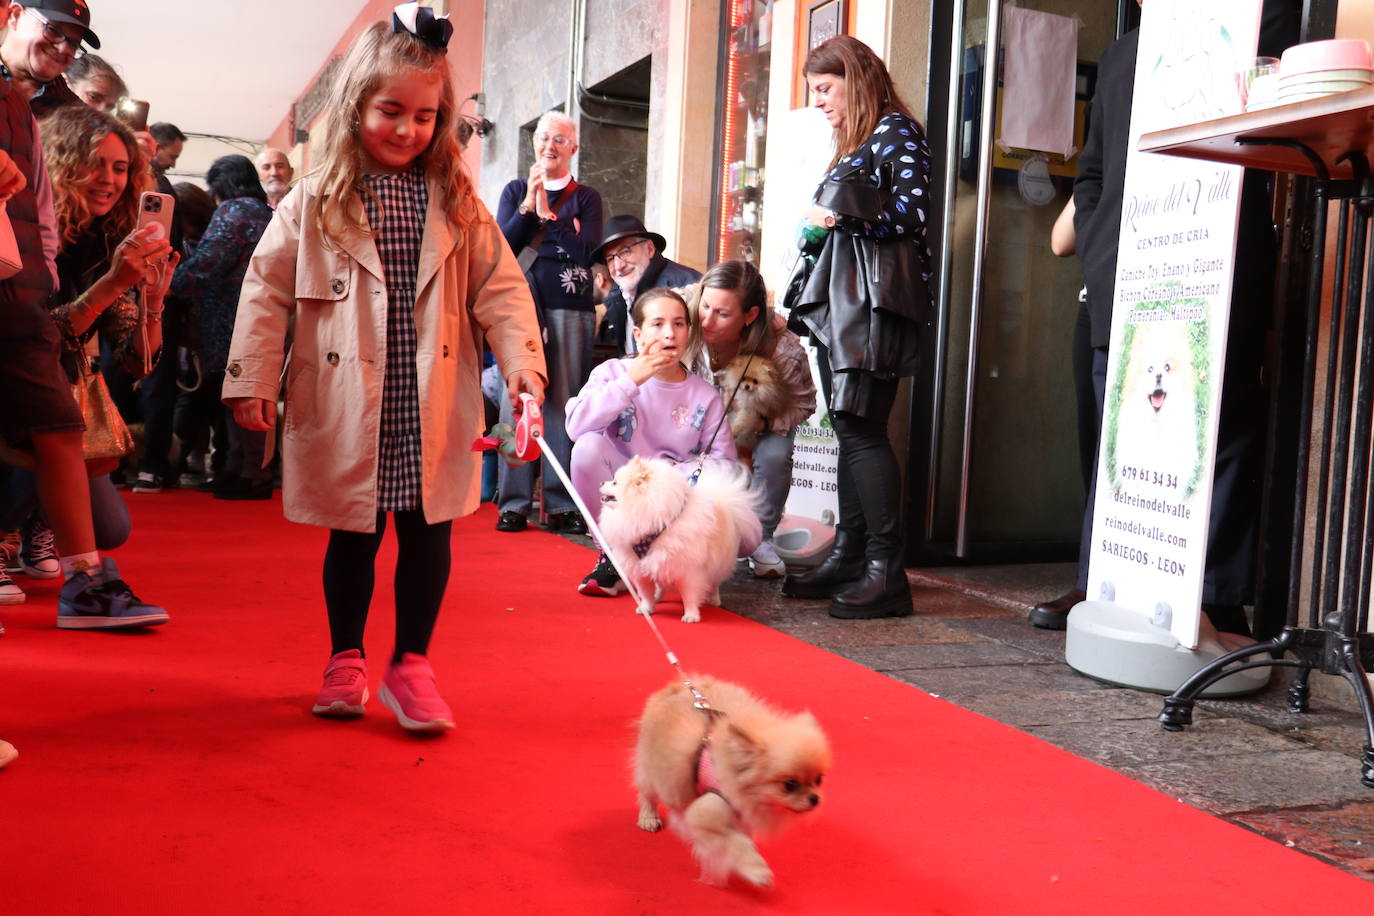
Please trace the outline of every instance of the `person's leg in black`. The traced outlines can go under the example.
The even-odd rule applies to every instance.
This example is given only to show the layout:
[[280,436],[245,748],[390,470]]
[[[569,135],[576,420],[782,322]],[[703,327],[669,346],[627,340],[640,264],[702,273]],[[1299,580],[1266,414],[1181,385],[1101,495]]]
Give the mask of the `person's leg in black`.
[[[1035,605],[1028,616],[1029,623],[1039,628],[1061,630],[1066,628],[1068,615],[1074,606],[1085,599],[1086,595],[1095,503],[1097,462],[1094,458],[1088,486],[1081,529],[1077,577],[1074,589],[1052,600]],[[1094,404],[1093,411],[1098,420],[1095,435],[1100,435],[1100,423],[1104,406],[1108,355],[1108,348],[1092,348],[1091,381]]]
[[174,348],[166,348],[157,364],[138,386],[144,423],[144,449],[138,465],[138,477],[133,488],[135,492],[158,492],[166,485],[174,485],[178,482],[173,478],[170,457],[173,428],[173,416],[177,394],[176,377],[178,368]]
[[859,580],[837,593],[829,612],[831,616],[852,619],[908,615],[912,613],[911,592],[903,564],[903,545],[900,527],[901,472],[888,435],[887,422],[899,388],[897,381],[870,381],[871,390],[867,415],[861,416],[843,411],[831,414],[840,448],[840,463],[847,467],[861,508],[866,530],[865,565],[863,575]]
[[1094,379],[1094,349],[1091,343],[1091,322],[1086,303],[1081,303],[1074,329],[1072,347],[1072,372],[1075,397],[1077,437],[1080,468],[1085,491],[1090,487],[1098,449],[1098,439],[1102,413],[1101,404],[1097,394]]
[[1250,629],[1243,606],[1254,602],[1260,500],[1254,495],[1261,491],[1263,471],[1263,444],[1266,398],[1260,377],[1265,331],[1252,328],[1232,328],[1228,336],[1225,371],[1220,405],[1202,598],[1203,609],[1218,631],[1250,635]]
[[398,543],[398,556],[395,574],[396,622],[396,643],[392,658],[392,663],[400,663],[404,654],[426,655],[448,581],[451,567],[451,522],[426,523],[421,509],[395,512],[395,524]]
[[[836,525],[835,538],[831,551],[821,564],[806,572],[790,574],[785,578],[781,590],[784,596],[798,598],[829,598],[863,574],[866,536],[863,508],[858,496],[851,470],[841,453],[836,472],[836,490],[839,514]],[[818,363],[822,392],[827,404],[831,403],[832,380],[827,349],[817,341]]]
[[331,655],[351,649],[362,652],[364,632],[375,582],[375,558],[384,534],[386,522],[385,513],[378,513],[377,530],[372,533],[331,530],[323,568],[323,582],[331,639]]

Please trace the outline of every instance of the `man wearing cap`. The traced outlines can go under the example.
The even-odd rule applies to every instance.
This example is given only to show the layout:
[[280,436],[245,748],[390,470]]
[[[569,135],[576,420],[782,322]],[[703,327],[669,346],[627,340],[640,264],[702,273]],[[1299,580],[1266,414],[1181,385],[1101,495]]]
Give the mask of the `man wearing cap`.
[[613,216],[608,222],[606,236],[596,251],[596,260],[605,263],[614,284],[605,301],[606,312],[598,332],[598,342],[630,355],[635,353],[634,336],[627,333],[629,308],[639,292],[661,286],[677,288],[695,283],[702,277],[700,272],[666,258],[662,253],[666,245],[664,236],[647,230],[639,218],[631,214]]
[[85,0],[30,0],[24,3],[11,3],[4,16],[8,31],[0,48],[0,62],[13,88],[29,101],[35,116],[39,118],[64,105],[83,103],[61,78],[83,43],[94,49],[100,49],[100,40],[90,28],[90,10]]

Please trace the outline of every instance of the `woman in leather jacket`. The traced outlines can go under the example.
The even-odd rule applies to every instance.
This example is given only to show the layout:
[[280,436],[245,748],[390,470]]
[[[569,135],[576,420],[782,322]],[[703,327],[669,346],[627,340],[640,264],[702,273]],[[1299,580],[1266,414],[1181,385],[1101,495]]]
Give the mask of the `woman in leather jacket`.
[[835,132],[836,154],[816,195],[803,245],[815,263],[792,304],[791,328],[810,333],[817,345],[822,384],[839,448],[837,483],[839,513],[834,548],[818,568],[786,578],[782,593],[791,597],[831,597],[830,616],[852,619],[911,615],[913,607],[904,568],[899,510],[901,494],[900,470],[886,430],[901,378],[916,373],[918,336],[930,313],[929,256],[925,238],[929,201],[930,152],[923,131],[898,94],[883,63],[867,46],[850,36],[837,36],[812,49],[803,67],[809,90]]

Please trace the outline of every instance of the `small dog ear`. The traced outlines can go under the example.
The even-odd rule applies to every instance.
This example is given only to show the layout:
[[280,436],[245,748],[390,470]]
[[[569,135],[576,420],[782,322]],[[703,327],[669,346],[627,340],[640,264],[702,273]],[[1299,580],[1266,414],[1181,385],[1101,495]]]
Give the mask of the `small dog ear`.
[[732,722],[725,731],[723,737],[730,759],[739,773],[746,773],[762,760],[764,747],[751,736]]

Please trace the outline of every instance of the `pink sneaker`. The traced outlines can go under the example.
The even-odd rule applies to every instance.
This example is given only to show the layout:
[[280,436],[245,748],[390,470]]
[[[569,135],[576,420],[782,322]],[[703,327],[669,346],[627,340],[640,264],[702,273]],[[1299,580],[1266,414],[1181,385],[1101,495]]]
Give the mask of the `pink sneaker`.
[[366,662],[359,650],[353,649],[340,652],[332,656],[324,672],[324,683],[311,710],[316,715],[332,717],[350,717],[363,715],[365,711],[364,705],[369,697]]
[[415,731],[436,731],[452,729],[454,724],[450,708],[439,695],[431,666],[426,657],[413,653],[404,653],[399,664],[394,663],[389,666],[379,693],[379,702],[395,713],[402,727]]

